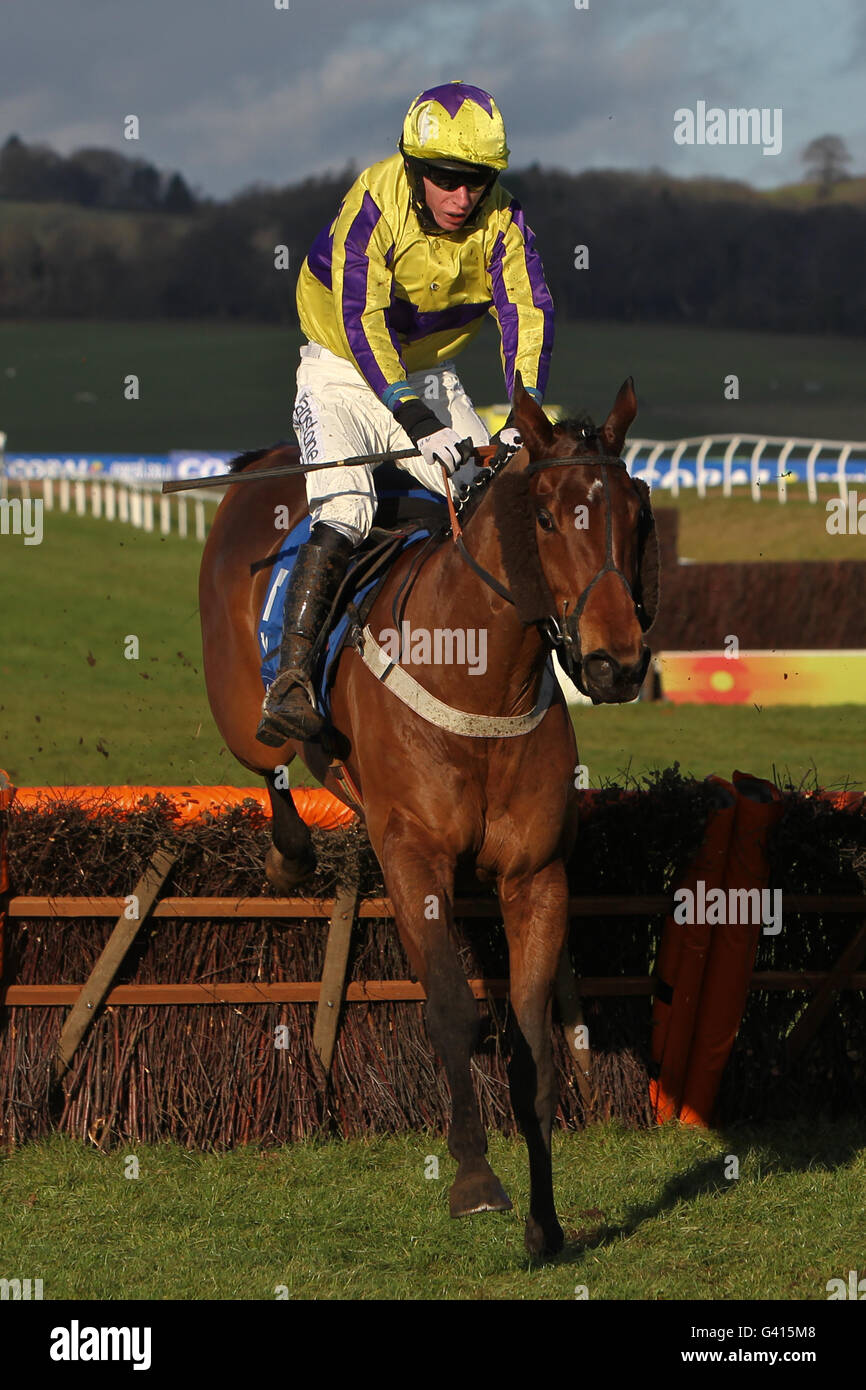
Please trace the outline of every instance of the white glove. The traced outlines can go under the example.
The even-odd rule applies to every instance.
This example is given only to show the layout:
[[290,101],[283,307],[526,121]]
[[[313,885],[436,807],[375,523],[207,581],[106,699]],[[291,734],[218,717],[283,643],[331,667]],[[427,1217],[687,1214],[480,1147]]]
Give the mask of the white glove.
[[516,451],[522,444],[522,438],[518,429],[510,427],[500,431],[499,438],[501,443],[505,445],[509,450]]
[[463,452],[460,446],[465,444],[472,448],[472,440],[462,440],[456,431],[448,427],[444,427],[434,433],[417,440],[416,447],[427,463],[435,466],[444,465],[449,476],[464,462]]

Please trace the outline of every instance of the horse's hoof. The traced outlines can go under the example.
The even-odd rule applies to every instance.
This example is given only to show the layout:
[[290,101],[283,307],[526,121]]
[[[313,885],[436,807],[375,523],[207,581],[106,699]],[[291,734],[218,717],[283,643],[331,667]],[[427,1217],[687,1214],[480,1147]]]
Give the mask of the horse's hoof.
[[450,1190],[450,1217],[458,1217],[482,1211],[507,1211],[512,1209],[512,1204],[500,1181],[488,1167],[485,1171],[476,1171],[456,1178]]
[[542,1260],[559,1254],[564,1247],[564,1234],[556,1218],[543,1227],[531,1214],[526,1221],[524,1241],[527,1252],[533,1259]]
[[283,855],[273,844],[267,851],[264,866],[267,879],[273,889],[281,896],[289,896],[292,890],[311,875],[315,871],[317,864],[315,853],[310,849],[309,854],[298,860],[292,860]]

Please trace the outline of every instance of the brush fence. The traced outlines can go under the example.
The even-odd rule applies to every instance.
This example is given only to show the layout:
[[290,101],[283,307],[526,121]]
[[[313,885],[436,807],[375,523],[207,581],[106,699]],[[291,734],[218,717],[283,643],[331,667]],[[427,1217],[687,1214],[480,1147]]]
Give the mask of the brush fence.
[[[411,977],[369,844],[358,823],[313,832],[320,863],[308,897],[269,897],[261,866],[269,840],[268,819],[256,791],[232,806],[194,788],[197,821],[155,792],[123,811],[98,792],[89,808],[61,793],[17,807],[8,779],[0,779],[0,930],[5,946],[0,985],[0,1141],[14,1145],[59,1128],[105,1146],[170,1139],[202,1148],[278,1143],[334,1130],[348,1136],[422,1128],[445,1131],[451,1109],[445,1079],[426,1038],[421,985]],[[707,787],[669,771],[644,791],[586,793],[578,852],[573,860],[569,965],[560,981],[554,1045],[560,1092],[558,1124],[572,1128],[603,1117],[638,1126],[654,1123],[650,1101],[653,968],[677,883],[700,846],[709,803]],[[864,1098],[866,910],[863,885],[866,838],[862,796],[831,799],[790,793],[771,847],[769,875],[785,889],[785,933],[761,942],[740,1032],[722,1082],[719,1113],[727,1119],[862,1107]],[[477,892],[459,893],[455,904],[467,977],[479,1004],[479,1050],[473,1068],[484,1123],[513,1132],[506,1068],[510,1034],[506,951],[496,901]],[[138,915],[128,912],[134,889]]]

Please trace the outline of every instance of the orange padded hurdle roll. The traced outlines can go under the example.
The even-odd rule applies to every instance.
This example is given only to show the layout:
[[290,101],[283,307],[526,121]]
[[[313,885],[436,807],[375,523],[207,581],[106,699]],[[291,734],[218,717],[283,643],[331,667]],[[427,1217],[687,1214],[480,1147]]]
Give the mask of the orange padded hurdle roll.
[[[72,802],[96,812],[115,810],[122,813],[132,812],[159,794],[171,801],[183,822],[198,820],[206,813],[215,814],[252,801],[265,813],[270,813],[270,801],[265,788],[237,788],[229,786],[189,787],[167,786],[69,786],[65,787],[36,787],[12,789],[13,802],[19,806],[45,809],[53,802]],[[333,829],[356,820],[356,814],[325,789],[298,787],[291,790],[298,813],[307,825],[323,829]]]

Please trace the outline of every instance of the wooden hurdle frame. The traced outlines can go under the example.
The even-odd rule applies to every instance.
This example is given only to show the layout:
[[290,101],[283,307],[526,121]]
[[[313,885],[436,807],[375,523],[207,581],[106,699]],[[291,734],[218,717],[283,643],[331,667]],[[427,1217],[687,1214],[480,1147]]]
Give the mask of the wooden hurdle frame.
[[[314,1043],[327,1073],[331,1064],[343,1002],[423,1001],[426,997],[421,983],[410,980],[345,981],[349,943],[355,918],[394,919],[389,897],[360,898],[357,883],[343,883],[334,899],[302,897],[159,897],[174,860],[159,850],[135,892],[140,902],[138,919],[125,918],[126,896],[11,896],[6,851],[7,822],[15,790],[0,770],[0,1007],[43,1006],[72,1007],[62,1033],[55,1065],[55,1079],[62,1074],[101,1006],[146,1005],[235,1005],[245,1003],[317,1003]],[[146,918],[188,922],[212,920],[328,919],[329,935],[322,980],[206,984],[191,981],[112,986],[129,946]],[[786,913],[854,914],[862,919],[839,958],[824,971],[754,971],[749,990],[813,991],[813,996],[790,1035],[786,1046],[789,1063],[797,1059],[820,1026],[839,990],[866,990],[866,971],[859,970],[866,955],[866,893],[786,895]],[[17,984],[5,978],[3,967],[4,925],[15,920],[74,920],[115,917],[114,932],[85,984]],[[587,997],[652,995],[654,975],[575,977],[570,969],[559,978],[557,989],[561,1017],[582,1095],[588,1100],[591,1092],[591,1055],[574,1043],[574,1023],[581,1020],[581,1001]],[[569,918],[658,917],[673,912],[673,894],[577,895],[569,899]],[[453,907],[456,919],[498,919],[498,903],[487,898],[457,898]],[[477,1000],[507,997],[507,979],[470,979],[470,989]]]

